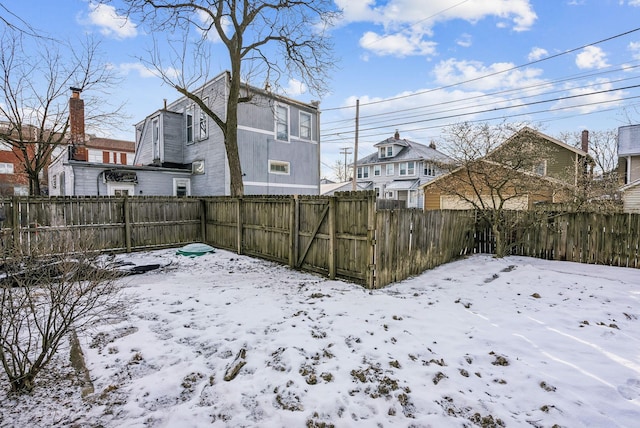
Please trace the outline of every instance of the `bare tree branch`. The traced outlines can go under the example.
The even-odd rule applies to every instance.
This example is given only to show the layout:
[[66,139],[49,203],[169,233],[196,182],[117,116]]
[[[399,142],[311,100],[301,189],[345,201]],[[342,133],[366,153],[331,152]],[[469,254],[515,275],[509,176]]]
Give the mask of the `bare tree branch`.
[[[251,101],[251,97],[241,93],[244,86],[254,80],[263,79],[257,86],[278,89],[289,83],[281,84],[281,79],[297,78],[316,94],[326,92],[329,73],[333,66],[332,46],[326,31],[340,14],[332,0],[228,0],[212,1],[202,0],[186,1],[164,0],[125,0],[125,15],[137,17],[153,33],[184,34],[179,42],[168,40],[168,49],[161,50],[156,43],[149,62],[165,82],[202,108],[222,131],[229,164],[231,194],[238,197],[244,193],[237,141],[237,110],[239,104]],[[197,91],[207,80],[210,61],[209,51],[212,40],[220,41],[226,49],[226,57],[222,59],[229,64],[228,91],[224,114],[213,112]],[[186,66],[187,39],[191,41],[188,47],[193,52],[190,57],[201,61],[190,67]],[[169,62],[176,65],[170,70],[162,65],[165,57],[173,58]],[[195,39],[187,38],[194,28],[201,36]],[[173,72],[177,69],[182,71],[178,77]]]

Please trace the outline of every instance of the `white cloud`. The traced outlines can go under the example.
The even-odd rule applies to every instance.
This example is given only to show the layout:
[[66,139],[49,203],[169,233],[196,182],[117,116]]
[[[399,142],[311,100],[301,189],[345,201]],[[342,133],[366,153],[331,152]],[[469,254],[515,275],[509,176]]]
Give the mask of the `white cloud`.
[[100,27],[100,31],[103,35],[120,39],[130,38],[137,36],[138,32],[135,24],[130,21],[127,17],[118,15],[114,7],[112,6],[102,4],[90,3],[88,17],[91,24]]
[[553,108],[560,108],[571,109],[572,107],[580,113],[584,114],[593,112],[600,109],[609,108],[620,103],[616,102],[625,96],[622,90],[589,95],[595,92],[609,90],[613,89],[613,85],[606,79],[599,79],[590,83],[587,88],[584,84],[579,87],[566,86],[568,96],[579,96],[581,97],[558,101]]
[[548,56],[548,51],[545,49],[537,47],[534,47],[530,52],[527,57],[529,61],[536,61],[545,57]]
[[630,42],[628,46],[628,51],[629,49],[632,53],[633,58],[637,60],[640,60],[640,42]]
[[592,46],[587,46],[583,51],[576,56],[576,65],[581,69],[605,68],[609,66],[606,60],[606,55],[602,49],[598,47]]
[[[200,22],[203,27],[207,27],[211,26],[211,28],[206,35],[208,40],[214,43],[222,42],[221,41],[220,37],[215,27],[213,26],[211,24],[211,17],[206,13],[200,10],[197,11],[197,16]],[[229,18],[223,17],[222,22],[222,28],[226,35],[231,26],[231,22]],[[200,34],[205,34],[200,30],[199,30]]]
[[288,86],[283,89],[286,95],[290,97],[294,97],[299,96],[307,92],[307,87],[305,83],[300,81],[296,79],[289,79]]
[[[161,77],[160,73],[156,69],[148,68],[144,64],[137,62],[139,63],[123,63],[118,66],[118,68],[122,73],[127,74],[134,72],[138,73],[139,77],[144,78]],[[180,76],[180,71],[172,67],[170,67],[164,70],[164,74],[170,79],[174,79]]]
[[398,34],[381,36],[373,32],[366,32],[360,40],[360,46],[373,52],[378,55],[392,55],[400,57],[415,55],[434,55],[437,43],[423,40],[421,37],[413,36],[409,37],[402,34]]
[[434,67],[434,71],[437,83],[443,86],[452,85],[471,80],[474,81],[464,84],[465,90],[475,90],[486,91],[502,89],[519,88],[544,83],[544,80],[539,77],[542,73],[542,70],[534,68],[519,69],[507,71],[515,66],[511,63],[496,63],[486,66],[480,62],[476,61],[459,61],[455,59],[450,59],[439,63]]
[[640,7],[640,0],[629,0],[629,5],[631,6]]
[[[524,31],[530,29],[537,17],[529,0],[491,0],[460,2],[452,6],[451,0],[431,0],[427,3],[423,0],[388,0],[385,4],[374,0],[335,0],[337,6],[343,10],[343,24],[354,22],[371,23],[382,27],[382,31],[364,33],[361,39],[361,46],[380,55],[396,55],[401,51],[401,55],[435,55],[435,44],[426,40],[433,35],[433,28],[437,23],[458,20],[464,20],[471,23],[475,23],[485,18],[494,17],[501,19],[497,26],[513,29],[515,31]],[[471,38],[464,34],[457,42],[460,46],[469,47]],[[383,45],[381,49],[378,40],[382,41]]]
[[457,44],[462,47],[470,47],[472,44],[472,36],[469,34],[464,33],[456,41]]

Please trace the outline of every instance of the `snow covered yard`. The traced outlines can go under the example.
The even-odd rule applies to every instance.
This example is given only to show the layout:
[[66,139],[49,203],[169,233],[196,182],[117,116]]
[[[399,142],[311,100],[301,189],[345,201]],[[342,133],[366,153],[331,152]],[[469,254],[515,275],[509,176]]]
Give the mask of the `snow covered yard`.
[[[640,420],[640,271],[516,257],[497,259],[483,254],[451,263],[381,290],[369,291],[351,284],[294,271],[285,267],[223,251],[194,258],[175,255],[175,249],[118,256],[141,264],[172,263],[162,269],[123,279],[130,309],[117,324],[97,326],[80,340],[96,391],[82,400],[77,379],[69,365],[66,350],[43,377],[32,397],[0,397],[0,426],[149,427],[461,427],[465,426],[592,427],[636,427]],[[9,388],[3,377],[0,388]]]

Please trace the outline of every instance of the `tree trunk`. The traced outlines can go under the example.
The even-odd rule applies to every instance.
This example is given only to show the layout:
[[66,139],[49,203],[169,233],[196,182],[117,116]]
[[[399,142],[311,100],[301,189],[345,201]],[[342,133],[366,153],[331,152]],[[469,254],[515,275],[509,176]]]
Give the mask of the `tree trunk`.
[[494,254],[496,258],[502,258],[506,256],[506,246],[507,248],[506,240],[504,234],[504,227],[500,223],[501,219],[494,219],[492,226],[492,230],[494,237],[495,241],[495,245]]
[[238,59],[238,65],[232,61],[232,71],[230,77],[229,93],[227,101],[226,117],[225,146],[229,168],[230,176],[230,190],[231,196],[240,197],[244,195],[243,176],[242,169],[239,156],[237,127],[238,123],[238,101],[240,94],[240,63]]
[[41,194],[40,182],[37,175],[36,176],[35,178],[31,176],[29,178],[29,195],[32,196],[40,196]]

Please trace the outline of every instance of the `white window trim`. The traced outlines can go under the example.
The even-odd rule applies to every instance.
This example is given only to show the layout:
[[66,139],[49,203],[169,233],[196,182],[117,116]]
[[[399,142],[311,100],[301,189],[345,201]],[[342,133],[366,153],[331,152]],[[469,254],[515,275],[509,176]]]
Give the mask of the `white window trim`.
[[[270,174],[285,175],[290,175],[290,163],[286,161],[271,160],[270,158],[268,166],[268,170]],[[276,165],[280,165],[285,166],[286,172],[278,171],[273,171],[271,167]]]
[[[385,174],[388,176],[394,176],[395,174],[395,166],[393,163],[389,163],[388,165],[387,163],[385,170]],[[391,169],[391,174],[389,174],[389,170]]]
[[[198,141],[202,141],[208,139],[209,123],[209,118],[205,111],[201,108],[199,109],[198,124]],[[202,100],[205,105],[208,105],[208,98],[205,98]]]
[[[533,173],[540,176],[547,176],[547,161],[546,159],[541,162],[533,166]],[[543,165],[542,166],[543,171],[542,174],[538,174],[537,170],[539,165]]]
[[[192,104],[185,109],[185,120],[184,124],[185,128],[185,141],[186,145],[190,145],[195,143],[195,125],[194,108]],[[191,139],[189,139],[189,117],[191,117]]]
[[0,162],[0,173],[3,174],[14,174],[14,164],[9,162]]
[[180,185],[185,185],[186,189],[186,196],[191,196],[191,180],[188,178],[173,178],[173,196],[177,196],[177,190]]
[[[299,111],[299,135],[300,139],[309,140],[309,141],[313,140],[313,116],[311,113],[303,111]],[[302,128],[303,130],[302,123],[303,123],[302,118],[304,116],[308,116],[309,118],[309,136],[307,137],[302,135]]]
[[135,195],[135,184],[130,183],[107,182],[107,194],[110,196],[114,196],[117,190],[127,190],[129,195],[131,196]]
[[[152,150],[153,160],[158,159],[162,162],[162,151],[161,144],[162,142],[161,133],[162,135],[160,116],[158,116],[152,119]],[[157,135],[155,134],[157,130]]]
[[382,174],[382,169],[381,165],[374,165],[373,168],[373,176],[376,177],[380,177]]
[[[404,162],[400,163],[399,174],[399,176],[415,176],[415,171],[416,165],[415,161],[406,161],[408,162]],[[413,172],[409,174],[409,163],[410,163],[413,162]],[[403,175],[402,171],[404,165],[405,169],[405,173]]]
[[361,167],[357,167],[357,173],[356,171],[357,179],[365,179],[370,177],[369,170],[369,166],[359,166]]
[[[290,109],[288,105],[284,104],[276,104],[275,107],[274,121],[275,135],[275,140],[283,142],[289,142],[291,137],[290,114]],[[287,134],[287,138],[283,139],[279,138],[278,131],[278,124],[279,126],[278,117],[278,109],[285,108],[286,110],[286,118]]]

